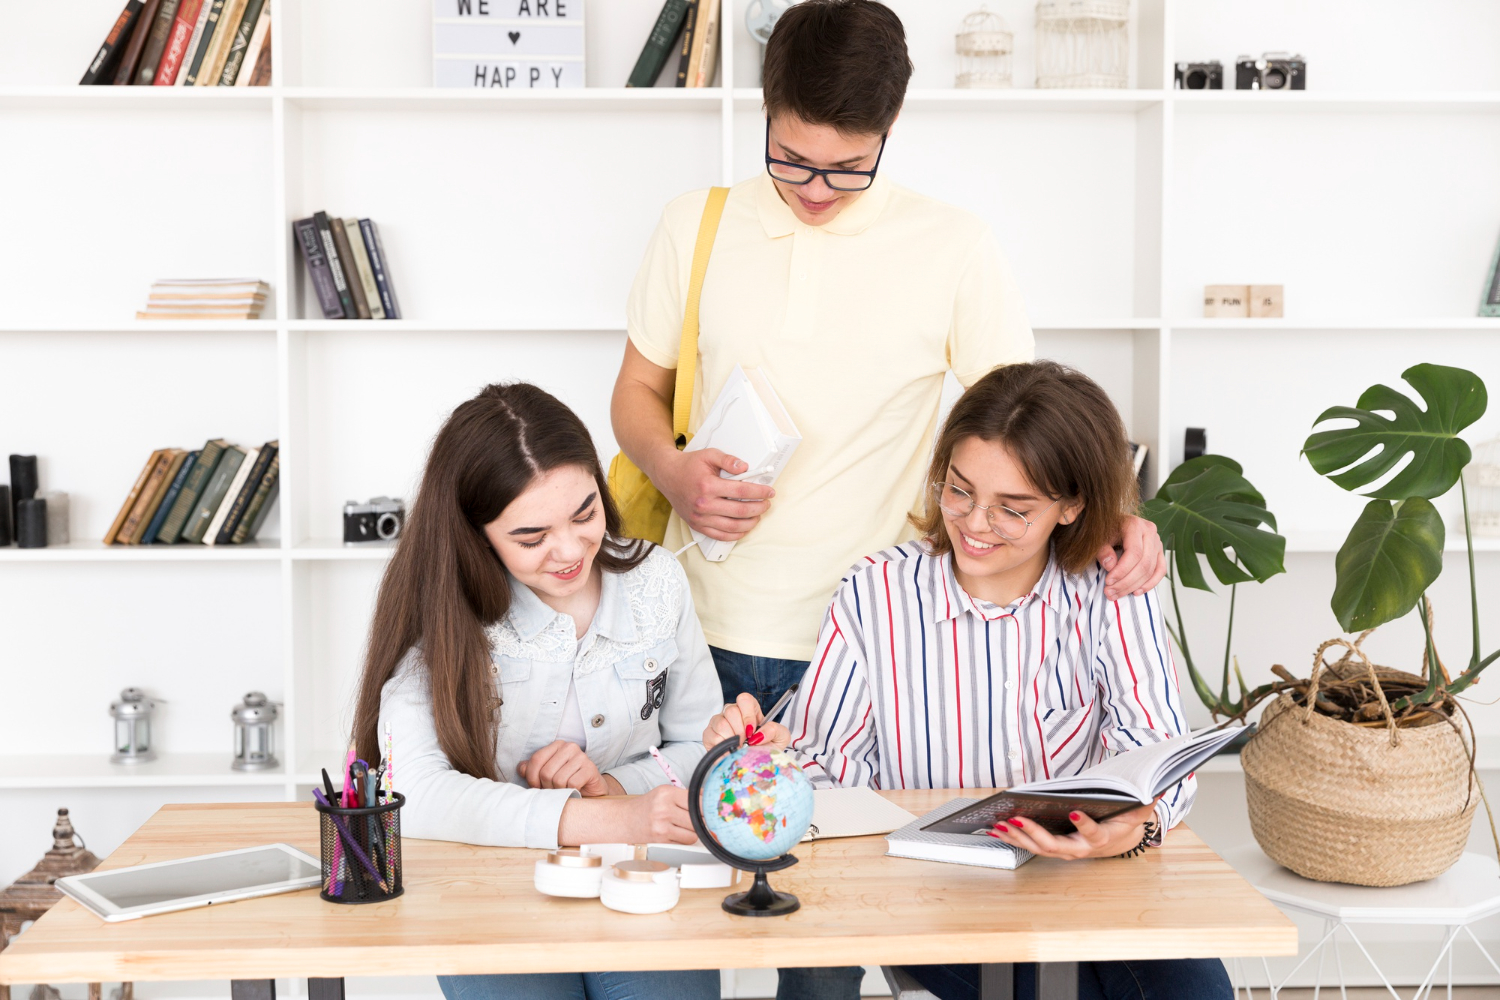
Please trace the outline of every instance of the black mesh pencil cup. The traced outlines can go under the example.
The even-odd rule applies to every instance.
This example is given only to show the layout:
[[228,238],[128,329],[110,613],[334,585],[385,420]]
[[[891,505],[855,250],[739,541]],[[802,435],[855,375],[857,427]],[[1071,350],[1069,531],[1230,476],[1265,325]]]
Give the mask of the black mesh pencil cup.
[[322,876],[321,897],[331,902],[349,904],[372,903],[395,898],[403,893],[400,827],[400,810],[406,800],[399,792],[381,793],[381,803],[372,807],[340,808],[313,803],[319,814]]

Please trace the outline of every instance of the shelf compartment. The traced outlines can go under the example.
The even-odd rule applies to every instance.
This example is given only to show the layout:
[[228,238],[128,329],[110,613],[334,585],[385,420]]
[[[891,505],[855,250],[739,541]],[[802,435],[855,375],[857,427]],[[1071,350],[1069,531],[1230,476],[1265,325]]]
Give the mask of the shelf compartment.
[[202,109],[220,107],[267,111],[271,109],[276,88],[113,86],[14,86],[0,87],[0,110],[133,109]]
[[673,111],[708,112],[720,110],[725,92],[720,88],[585,88],[550,90],[412,88],[287,88],[281,92],[288,102],[312,110],[464,110],[490,112],[521,108],[529,110],[644,111]]
[[291,559],[299,561],[329,561],[340,560],[363,561],[386,561],[394,551],[395,543],[376,541],[346,545],[336,538],[306,540],[292,547],[290,551]]
[[[907,91],[903,107],[907,110],[936,110],[1053,111],[1086,112],[1111,111],[1134,112],[1163,103],[1165,93],[1160,90],[1126,89],[1073,90],[1057,89],[998,89],[914,88]],[[762,108],[763,100],[761,88],[735,88],[732,94],[735,111],[754,111]]]
[[233,770],[230,763],[233,755],[227,751],[223,753],[162,753],[152,762],[126,765],[110,763],[107,753],[89,754],[0,756],[0,789],[127,788],[243,786],[283,786],[290,783],[306,784],[318,780],[308,775],[290,774],[284,766],[263,771],[247,772]]
[[0,333],[93,333],[116,334],[159,333],[233,333],[252,332],[275,333],[278,324],[272,319],[255,320],[187,320],[165,321],[128,320],[118,321],[42,321],[34,322],[18,321],[0,322]]
[[1170,91],[1169,101],[1186,113],[1237,113],[1264,114],[1348,112],[1396,113],[1457,112],[1500,113],[1500,91],[1434,91],[1429,93],[1348,91],[1225,91]]

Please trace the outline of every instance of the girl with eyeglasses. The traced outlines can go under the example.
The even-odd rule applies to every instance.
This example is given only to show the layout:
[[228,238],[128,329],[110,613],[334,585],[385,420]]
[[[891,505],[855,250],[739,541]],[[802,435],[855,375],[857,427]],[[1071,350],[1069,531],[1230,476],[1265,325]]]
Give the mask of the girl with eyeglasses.
[[[910,519],[920,538],[866,558],[847,573],[826,613],[817,648],[784,725],[763,722],[762,707],[747,694],[714,718],[703,738],[709,747],[754,725],[770,746],[789,747],[815,785],[883,788],[998,788],[1079,772],[1104,759],[1187,731],[1161,608],[1155,593],[1109,599],[1096,555],[1137,505],[1137,488],[1122,420],[1103,390],[1089,378],[1052,361],[998,367],[975,383],[955,404],[937,440],[923,505]],[[1075,833],[1057,836],[1020,817],[997,823],[993,836],[1038,855],[1067,859],[1116,857],[1152,846],[1187,813],[1197,786],[1190,776],[1154,802],[1101,822],[1074,813]],[[1216,1000],[1232,995],[1222,962],[1210,960],[1081,963],[1079,996],[1085,1000]],[[918,966],[908,970],[942,1000],[978,997],[978,966]],[[1017,966],[1017,997],[1030,997],[1035,967]]]

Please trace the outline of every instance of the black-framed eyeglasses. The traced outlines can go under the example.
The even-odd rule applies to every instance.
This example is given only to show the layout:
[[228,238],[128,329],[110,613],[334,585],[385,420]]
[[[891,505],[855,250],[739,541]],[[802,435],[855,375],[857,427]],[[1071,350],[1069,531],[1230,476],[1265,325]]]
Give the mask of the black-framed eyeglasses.
[[776,159],[770,155],[769,117],[766,123],[766,143],[765,160],[768,172],[775,180],[798,186],[809,183],[820,175],[831,189],[851,192],[864,191],[872,185],[882,156],[888,133],[882,134],[875,165],[869,171],[837,170],[823,169]]
[[[1024,514],[1002,505],[979,505],[968,492],[951,483],[939,482],[931,485],[939,507],[944,515],[957,520],[966,519],[976,507],[984,511],[989,527],[999,536],[1013,541],[1023,537],[1035,521]],[[1060,497],[1041,511],[1028,513],[1044,514],[1061,501]]]

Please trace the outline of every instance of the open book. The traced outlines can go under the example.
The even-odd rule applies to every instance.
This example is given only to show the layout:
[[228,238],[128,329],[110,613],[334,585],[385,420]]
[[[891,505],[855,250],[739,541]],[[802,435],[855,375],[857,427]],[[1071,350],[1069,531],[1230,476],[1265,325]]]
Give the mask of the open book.
[[813,791],[814,807],[812,824],[801,841],[806,842],[817,840],[889,834],[912,823],[918,818],[866,786],[832,788],[818,788]]
[[1067,814],[1077,810],[1099,821],[1148,803],[1189,775],[1238,736],[1246,727],[1212,727],[1119,754],[1075,775],[1021,784],[983,799],[971,807],[945,817],[923,828],[927,832],[954,834],[981,833],[1008,816],[1031,819],[1052,833],[1069,834],[1075,829]]
[[[801,436],[764,374],[758,369],[744,370],[737,364],[684,451],[714,448],[747,463],[748,469],[739,475],[719,474],[724,478],[766,485],[772,485],[801,441]],[[736,543],[716,540],[693,530],[693,536],[703,557],[713,563],[727,558]]]

